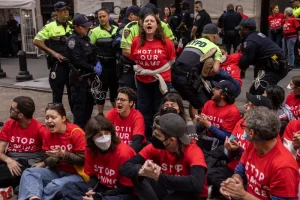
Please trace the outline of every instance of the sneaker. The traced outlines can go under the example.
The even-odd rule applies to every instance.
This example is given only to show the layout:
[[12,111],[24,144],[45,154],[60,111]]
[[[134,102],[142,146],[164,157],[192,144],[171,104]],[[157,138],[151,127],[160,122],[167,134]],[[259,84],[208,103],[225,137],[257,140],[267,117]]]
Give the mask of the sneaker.
[[10,186],[6,188],[1,188],[0,191],[1,194],[5,194],[4,193],[6,194],[6,198],[9,199],[11,199],[12,198],[14,194],[13,192],[13,188],[14,187]]

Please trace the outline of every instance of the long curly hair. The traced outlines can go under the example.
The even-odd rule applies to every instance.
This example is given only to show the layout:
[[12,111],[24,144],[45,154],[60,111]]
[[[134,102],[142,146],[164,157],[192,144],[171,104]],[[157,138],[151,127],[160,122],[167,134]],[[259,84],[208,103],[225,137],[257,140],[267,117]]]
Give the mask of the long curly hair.
[[140,32],[139,30],[140,36],[140,46],[144,46],[146,39],[146,33],[143,27],[144,22],[147,17],[149,16],[153,16],[155,19],[157,23],[157,30],[155,32],[154,39],[157,39],[161,41],[164,46],[166,44],[165,40],[165,36],[163,31],[162,28],[160,19],[154,14],[148,14],[148,15],[144,17],[142,22],[142,26],[140,26]]

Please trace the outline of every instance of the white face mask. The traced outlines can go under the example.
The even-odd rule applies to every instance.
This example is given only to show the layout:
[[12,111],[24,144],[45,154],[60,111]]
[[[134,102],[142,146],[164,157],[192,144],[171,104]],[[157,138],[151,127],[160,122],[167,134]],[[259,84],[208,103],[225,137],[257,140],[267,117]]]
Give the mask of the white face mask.
[[291,86],[292,85],[288,84],[287,89],[292,90]]
[[109,150],[109,148],[111,144],[111,135],[104,135],[100,137],[95,140],[94,141],[97,147],[98,147],[102,150],[106,151],[108,148]]
[[227,60],[227,56],[226,55],[222,55],[221,62],[222,63],[223,63]]

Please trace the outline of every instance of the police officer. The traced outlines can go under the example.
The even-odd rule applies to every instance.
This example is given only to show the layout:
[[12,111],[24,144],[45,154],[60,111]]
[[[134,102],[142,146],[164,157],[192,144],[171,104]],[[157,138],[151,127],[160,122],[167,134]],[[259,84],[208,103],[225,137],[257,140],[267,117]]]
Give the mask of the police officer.
[[179,26],[180,22],[180,14],[176,13],[176,6],[173,4],[171,4],[170,7],[171,12],[167,22],[169,25],[173,33],[173,34],[177,34],[176,32],[176,28]]
[[254,71],[258,72],[256,77],[255,82],[251,87],[249,93],[257,95],[262,95],[267,85],[275,85],[282,79],[286,76],[288,72],[288,68],[286,63],[284,54],[281,48],[263,34],[257,31],[256,30],[256,24],[254,19],[246,18],[241,21],[240,25],[235,28],[239,29],[239,32],[242,39],[242,53],[243,55],[240,60],[239,65],[240,69],[245,71],[250,65],[254,65]]
[[179,26],[176,30],[177,32],[181,32],[182,34],[182,41],[184,47],[190,40],[191,42],[191,33],[193,25],[194,17],[194,13],[193,11],[189,9],[190,5],[188,0],[184,0],[181,4],[182,13],[181,22]]
[[207,24],[212,23],[210,15],[203,9],[203,5],[201,1],[195,1],[195,10],[197,13],[197,14],[194,21],[193,27],[191,33],[191,38],[200,38],[203,30],[203,27]]
[[76,124],[82,128],[84,128],[87,122],[90,118],[93,110],[94,100],[90,90],[94,72],[99,76],[101,75],[102,69],[100,62],[97,62],[96,55],[96,50],[95,46],[91,43],[89,38],[87,34],[92,23],[88,19],[85,15],[77,13],[73,18],[74,32],[67,40],[67,51],[71,65],[70,81],[72,94],[72,100],[74,104],[73,110],[74,122]]
[[98,12],[98,17],[100,25],[92,30],[89,35],[91,42],[96,45],[97,51],[97,56],[103,67],[103,70],[100,79],[102,83],[101,93],[103,93],[99,99],[96,99],[96,102],[99,113],[103,115],[105,100],[106,94],[109,87],[110,95],[110,100],[112,107],[116,107],[115,99],[117,96],[118,82],[116,72],[116,52],[112,44],[117,32],[118,26],[110,25],[109,20],[110,17],[107,9],[100,9]]
[[202,108],[205,102],[206,102],[212,97],[209,93],[205,88],[201,80],[202,69],[204,64],[199,60],[205,60],[206,58],[213,57],[214,62],[213,66],[208,75],[210,76],[218,73],[221,60],[222,54],[219,48],[216,44],[218,36],[217,37],[218,29],[215,25],[211,23],[204,26],[202,38],[194,40],[187,44],[182,53],[178,58],[175,63],[172,67],[172,83],[173,87],[177,90],[184,100],[186,100],[191,104],[190,109],[191,117],[194,118],[195,114],[198,114],[198,110]]
[[117,77],[118,79],[121,75],[123,71],[123,66],[121,60],[122,51],[121,46],[121,42],[123,30],[125,26],[129,23],[133,21],[139,21],[139,15],[140,9],[138,6],[134,5],[131,6],[127,8],[123,18],[122,22],[118,28],[116,34],[116,36],[113,42],[113,46],[117,53],[116,55],[117,57]]
[[[71,24],[68,20],[70,7],[67,6],[65,2],[59,1],[54,6],[55,10],[58,16],[57,20],[50,23],[44,26],[38,33],[34,39],[33,44],[50,55],[48,62],[50,68],[49,81],[53,94],[53,102],[62,103],[63,94],[64,90],[64,86],[66,85],[68,96],[69,104],[72,111],[73,107],[71,97],[71,92],[69,84],[69,64],[66,62],[64,62],[64,58],[67,57],[66,44],[66,38],[72,33]],[[48,48],[45,44],[46,39],[48,40],[49,46]]]
[[14,15],[10,13],[9,20],[7,23],[7,29],[9,45],[9,53],[10,53],[12,57],[17,57],[18,49],[18,38],[20,31],[20,24],[14,19]]
[[292,4],[293,8],[293,13],[294,17],[299,18],[300,14],[300,0],[290,0],[288,1]]
[[[119,80],[119,86],[122,87],[129,87],[135,90],[136,90],[133,67],[133,65],[135,65],[134,61],[130,60],[130,50],[133,38],[139,35],[139,31],[140,25],[141,24],[144,17],[149,14],[152,13],[159,15],[158,11],[154,5],[154,9],[151,5],[147,4],[140,10],[139,17],[139,22],[135,21],[133,21],[127,24],[124,29],[123,32],[121,41],[122,55],[121,59],[123,64],[123,72],[120,77]],[[171,30],[167,24],[161,21],[161,25],[165,35],[170,39],[173,40],[174,36]]]
[[218,20],[218,27],[223,29],[223,44],[227,45],[226,46],[227,52],[230,54],[232,46],[234,51],[235,52],[237,48],[240,43],[240,37],[238,33],[235,29],[235,27],[239,25],[242,19],[242,16],[238,13],[234,11],[234,7],[232,4],[228,4],[227,7],[227,12],[223,13]]

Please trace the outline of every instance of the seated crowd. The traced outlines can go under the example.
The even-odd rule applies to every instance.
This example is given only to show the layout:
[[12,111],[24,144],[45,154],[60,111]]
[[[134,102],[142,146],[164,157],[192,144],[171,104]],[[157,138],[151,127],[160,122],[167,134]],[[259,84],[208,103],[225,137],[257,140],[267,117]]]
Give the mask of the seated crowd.
[[201,113],[195,116],[195,121],[186,115],[181,97],[176,92],[167,93],[162,100],[159,112],[155,115],[150,140],[146,140],[144,119],[142,114],[134,108],[136,97],[134,90],[126,87],[119,88],[115,107],[108,111],[105,117],[98,115],[91,118],[83,130],[68,120],[64,106],[59,103],[49,103],[45,111],[45,125],[33,118],[35,104],[30,97],[20,96],[13,99],[10,110],[10,119],[4,125],[0,133],[0,177],[1,195],[8,199],[12,197],[14,189],[20,200],[55,199],[94,200],[169,199],[205,199],[209,197],[233,199],[298,199],[299,173],[300,123],[297,119],[297,112],[289,106],[298,99],[298,75],[291,80],[288,87],[293,91],[288,95],[289,101],[284,104],[285,91],[279,86],[268,86],[263,95],[246,94],[248,102],[244,107],[244,112],[242,116],[235,104],[235,85],[228,81],[212,82],[214,87],[212,99],[205,103]]

